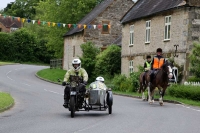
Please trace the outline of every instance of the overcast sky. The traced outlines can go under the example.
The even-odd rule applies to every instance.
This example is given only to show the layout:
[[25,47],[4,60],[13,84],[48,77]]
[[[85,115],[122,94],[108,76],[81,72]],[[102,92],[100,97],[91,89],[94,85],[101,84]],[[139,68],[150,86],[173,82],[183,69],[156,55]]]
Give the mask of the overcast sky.
[[8,3],[16,1],[14,0],[0,0],[0,9],[2,9],[6,7]]

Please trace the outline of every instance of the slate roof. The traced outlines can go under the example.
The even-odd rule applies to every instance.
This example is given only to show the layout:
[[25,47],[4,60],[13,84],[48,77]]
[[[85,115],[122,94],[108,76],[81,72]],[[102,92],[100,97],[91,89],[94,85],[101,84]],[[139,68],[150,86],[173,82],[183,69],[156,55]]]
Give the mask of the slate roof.
[[122,35],[121,35],[119,36],[118,37],[118,38],[111,43],[114,44],[115,44],[121,47],[122,43]]
[[182,6],[186,5],[186,1],[184,0],[138,0],[132,8],[122,17],[121,22],[122,23],[127,23],[134,20],[149,16],[153,15],[157,13],[171,9]]
[[[80,21],[79,20],[78,24],[86,24],[86,25],[91,23],[95,18],[107,8],[114,0],[105,0],[103,1],[99,4],[89,13]],[[83,30],[83,26],[82,28],[75,27],[77,28],[74,28],[67,32],[64,36],[69,36],[76,33],[81,32]]]
[[7,28],[11,28],[9,27],[16,28],[20,28],[21,26],[21,22],[20,22],[16,19],[12,20],[12,18],[6,17],[7,18],[1,17],[0,18],[0,22]]

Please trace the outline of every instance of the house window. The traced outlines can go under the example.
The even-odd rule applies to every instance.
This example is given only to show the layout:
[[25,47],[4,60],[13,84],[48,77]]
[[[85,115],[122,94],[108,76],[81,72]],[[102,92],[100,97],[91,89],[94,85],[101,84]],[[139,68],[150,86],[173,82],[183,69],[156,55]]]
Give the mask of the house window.
[[146,21],[146,30],[145,43],[150,43],[150,27],[151,21],[149,20],[150,21]]
[[170,36],[171,24],[171,16],[166,16],[165,19],[165,27],[164,36],[164,40],[170,40]]
[[110,22],[108,21],[102,21],[102,34],[109,34],[109,27],[108,26]]
[[0,28],[0,33],[2,30],[2,28]]
[[133,60],[130,60],[129,63],[129,73],[132,73],[133,71]]
[[134,43],[134,25],[131,25],[130,28],[130,41],[129,45],[133,45]]

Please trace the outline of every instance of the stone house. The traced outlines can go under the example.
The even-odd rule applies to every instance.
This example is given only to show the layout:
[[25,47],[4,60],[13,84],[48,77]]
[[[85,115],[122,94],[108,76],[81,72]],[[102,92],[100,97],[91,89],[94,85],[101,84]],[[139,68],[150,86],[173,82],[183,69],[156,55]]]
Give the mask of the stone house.
[[16,19],[11,18],[13,17],[8,17],[4,18],[4,16],[0,16],[0,32],[5,32],[9,33],[18,29],[22,27],[22,23]]
[[[134,2],[131,0],[105,0],[99,4],[76,25],[81,24],[90,25],[90,26],[94,25],[98,26],[99,24],[103,27],[94,29],[95,28],[85,28],[82,26],[81,28],[77,26],[76,28],[73,28],[64,35],[64,46],[63,65],[63,69],[67,69],[71,68],[71,61],[75,58],[82,55],[82,51],[81,50],[80,45],[87,42],[92,42],[97,46],[102,49],[102,50],[106,48],[107,45],[112,44],[117,42],[121,43],[121,41],[117,41],[121,38],[122,31],[122,27],[120,21],[121,17],[133,6]],[[107,28],[103,26],[107,24]],[[110,24],[110,29],[109,27]]]
[[[132,72],[138,70],[139,65],[143,66],[147,55],[151,55],[153,57],[156,53],[156,49],[159,47],[163,49],[163,53],[166,58],[174,58],[175,63],[183,67],[183,81],[190,76],[189,69],[190,64],[188,58],[189,54],[191,51],[194,41],[200,41],[200,0],[138,0],[132,8],[122,17],[121,22],[123,24],[122,33],[122,51],[121,62],[122,60],[121,69],[121,73],[127,75]],[[175,45],[178,45],[177,50]]]

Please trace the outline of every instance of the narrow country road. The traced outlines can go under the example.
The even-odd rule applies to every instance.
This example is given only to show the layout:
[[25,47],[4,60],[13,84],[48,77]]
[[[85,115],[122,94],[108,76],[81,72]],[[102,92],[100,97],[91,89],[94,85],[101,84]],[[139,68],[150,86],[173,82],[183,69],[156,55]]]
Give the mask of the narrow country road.
[[36,72],[47,67],[43,66],[25,65],[10,65],[6,66],[0,66],[0,91],[8,92],[14,97],[15,101],[14,107],[0,114],[0,133],[196,133],[200,132],[200,108],[196,107],[188,107],[186,106],[168,103],[164,103],[164,106],[160,106],[157,101],[152,105],[139,99],[114,95],[113,114],[109,115],[107,111],[76,112],[75,118],[70,118],[70,112],[62,106],[63,102],[63,93],[64,87],[60,85],[50,83],[37,78],[35,75]]

